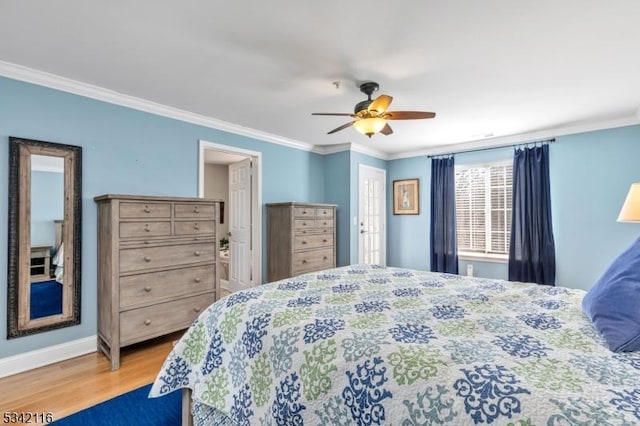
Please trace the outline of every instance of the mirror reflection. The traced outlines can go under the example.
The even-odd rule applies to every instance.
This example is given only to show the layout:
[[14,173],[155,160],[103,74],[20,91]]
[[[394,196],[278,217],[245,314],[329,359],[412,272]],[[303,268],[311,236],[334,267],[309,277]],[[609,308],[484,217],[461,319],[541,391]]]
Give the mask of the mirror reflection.
[[31,155],[31,185],[30,202],[31,206],[30,259],[30,319],[34,319],[62,314],[64,250],[62,239],[62,231],[64,208],[64,158],[40,155]]
[[80,323],[81,277],[80,271],[81,221],[81,148],[76,146],[10,137],[9,143],[9,241],[8,284],[8,339]]

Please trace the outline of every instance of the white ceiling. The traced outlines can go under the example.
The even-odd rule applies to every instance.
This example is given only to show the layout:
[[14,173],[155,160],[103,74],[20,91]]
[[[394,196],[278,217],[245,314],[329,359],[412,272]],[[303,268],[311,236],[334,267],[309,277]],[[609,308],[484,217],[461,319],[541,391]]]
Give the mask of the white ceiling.
[[[17,64],[285,138],[315,145],[350,143],[392,154],[509,135],[530,134],[585,124],[639,121],[640,91],[640,1],[548,0],[524,2],[509,0],[409,0],[393,2],[324,0],[315,2],[286,0],[259,1],[163,0],[65,0],[61,1],[3,0],[0,6],[0,61]],[[393,121],[394,135],[375,135],[371,140],[350,128],[329,136],[326,132],[348,121],[348,117],[312,117],[311,112],[351,112],[356,103],[366,98],[356,86],[367,80],[378,81],[381,93],[395,97],[389,110],[421,110],[437,112],[435,120]],[[339,90],[331,82],[342,81]]]
[[204,149],[204,161],[206,164],[223,165],[227,165],[241,161],[247,158],[246,156],[225,152],[209,149]]

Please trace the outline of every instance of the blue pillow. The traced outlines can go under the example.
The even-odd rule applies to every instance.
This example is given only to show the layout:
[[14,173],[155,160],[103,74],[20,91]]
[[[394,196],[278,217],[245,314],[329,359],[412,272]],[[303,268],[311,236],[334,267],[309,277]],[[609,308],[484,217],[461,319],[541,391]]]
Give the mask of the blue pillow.
[[592,322],[611,350],[615,352],[625,352],[640,351],[640,237],[625,251],[615,259],[606,271],[586,294],[582,302],[583,311]]

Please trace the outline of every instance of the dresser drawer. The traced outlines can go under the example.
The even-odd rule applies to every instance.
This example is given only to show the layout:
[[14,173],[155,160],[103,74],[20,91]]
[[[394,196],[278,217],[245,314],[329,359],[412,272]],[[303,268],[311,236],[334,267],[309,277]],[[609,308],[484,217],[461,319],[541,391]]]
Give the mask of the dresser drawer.
[[161,300],[180,298],[186,295],[215,291],[215,267],[210,265],[186,268],[120,277],[120,304],[121,310],[126,310],[134,306],[154,304]]
[[146,237],[167,236],[171,235],[171,221],[155,221],[153,222],[120,222],[119,231],[119,238],[140,237]]
[[213,234],[215,230],[215,221],[204,221],[176,221],[174,225],[174,231],[175,235],[192,235]]
[[201,262],[207,262],[215,260],[215,256],[214,245],[210,243],[196,243],[192,244],[188,244],[169,246],[139,248],[123,249],[120,250],[120,272],[129,272],[154,268],[182,265]]
[[174,216],[177,218],[194,218],[213,219],[215,214],[215,206],[212,204],[175,204],[174,209]]
[[295,234],[296,235],[307,235],[322,234],[333,235],[333,228],[328,227],[326,228],[309,227],[309,228],[294,229]]
[[334,216],[334,209],[330,208],[317,208],[316,211],[316,218],[318,219],[331,218],[331,220]]
[[175,331],[188,328],[201,312],[214,302],[215,293],[195,296],[124,312],[120,313],[120,334],[121,346],[124,346]]
[[294,250],[301,250],[324,247],[333,247],[333,235],[313,234],[315,235],[298,235],[294,237]]
[[313,250],[312,251],[298,252],[293,254],[294,261],[293,266],[294,275],[304,272],[312,271],[330,268],[335,266],[334,261],[334,253],[333,248]]
[[333,228],[334,226],[334,220],[332,219],[318,219],[317,221],[316,219],[316,224],[315,226],[319,228]]
[[314,228],[316,227],[316,223],[315,219],[309,218],[311,219],[295,219],[294,222],[294,226],[295,230],[301,230]]
[[293,211],[295,219],[296,218],[315,218],[316,213],[316,209],[312,207],[294,207]]
[[171,218],[171,208],[169,203],[154,203],[132,202],[121,202],[119,208],[119,214],[120,218]]

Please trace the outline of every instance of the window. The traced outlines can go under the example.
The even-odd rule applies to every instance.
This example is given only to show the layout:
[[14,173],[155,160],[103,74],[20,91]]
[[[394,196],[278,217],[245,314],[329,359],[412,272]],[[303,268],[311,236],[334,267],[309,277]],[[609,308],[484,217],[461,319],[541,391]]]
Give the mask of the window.
[[489,258],[506,259],[508,255],[511,225],[512,189],[512,162],[502,162],[476,166],[457,166],[455,174],[456,198],[456,219],[458,252],[460,256],[480,256]]

